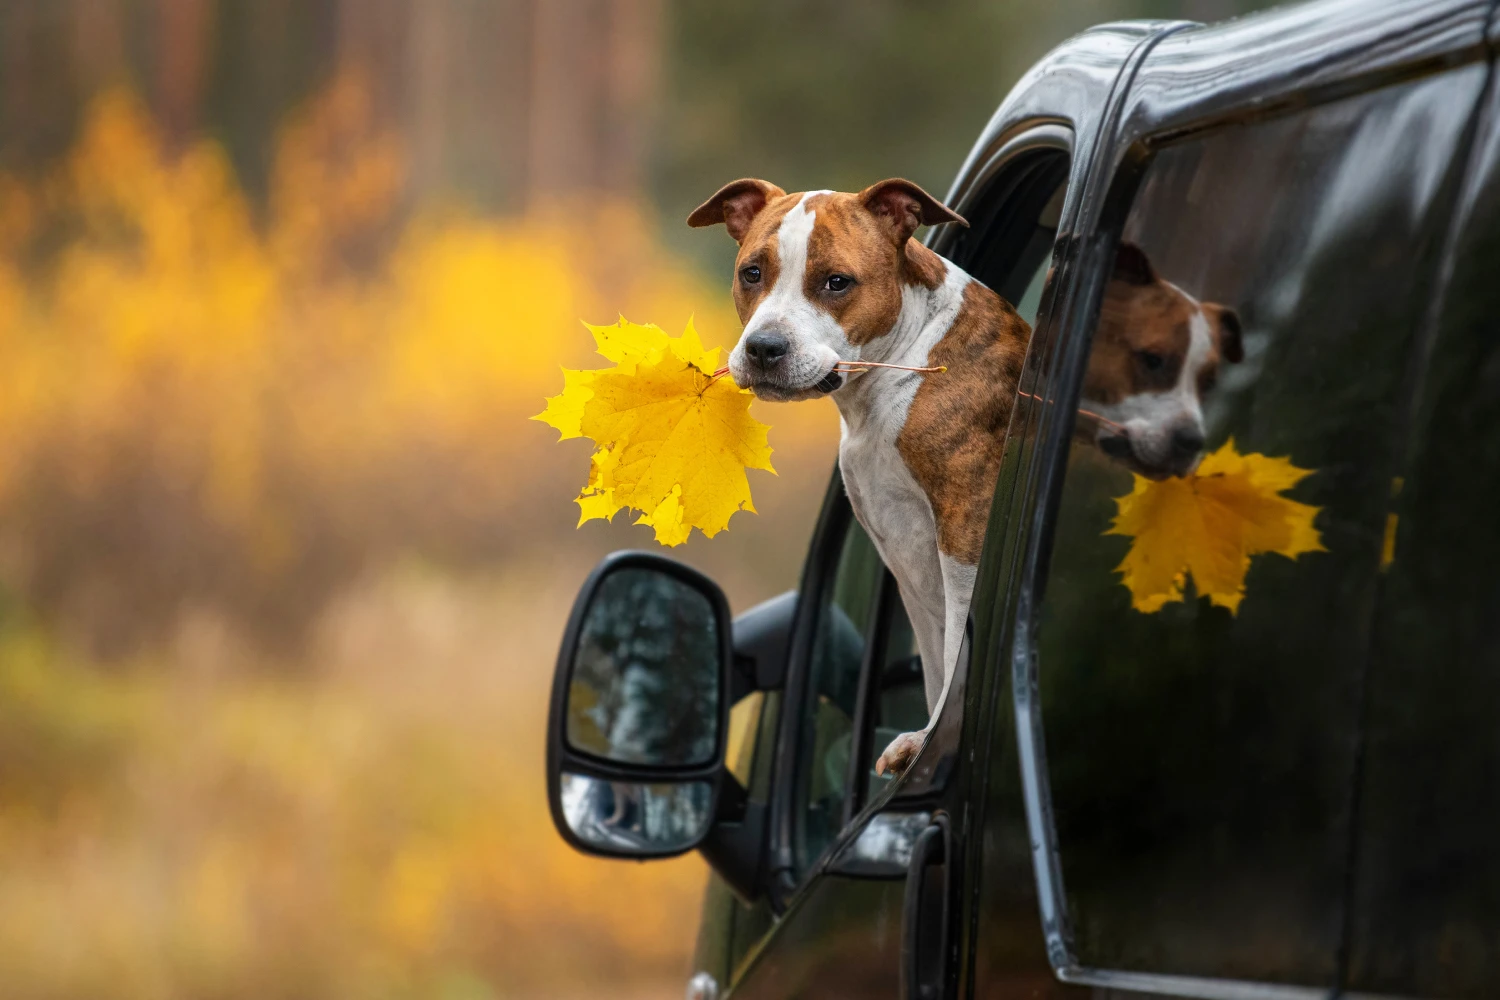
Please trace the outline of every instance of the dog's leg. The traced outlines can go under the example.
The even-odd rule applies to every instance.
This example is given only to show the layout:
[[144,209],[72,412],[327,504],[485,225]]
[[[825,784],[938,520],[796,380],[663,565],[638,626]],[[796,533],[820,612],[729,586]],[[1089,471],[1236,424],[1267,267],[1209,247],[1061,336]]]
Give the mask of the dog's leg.
[[945,555],[940,555],[943,584],[943,607],[941,615],[931,606],[913,612],[917,606],[903,595],[918,643],[923,662],[924,682],[930,722],[919,732],[903,733],[890,743],[876,763],[877,775],[890,770],[894,775],[903,773],[923,747],[948,696],[964,636],[977,567],[959,562]]
[[944,630],[944,654],[941,693],[932,711],[934,719],[948,696],[962,647],[978,567],[960,562],[947,555],[940,555],[944,584],[945,609]]
[[945,619],[942,583],[935,586],[912,588],[902,584],[900,588],[903,603],[913,630],[922,664],[925,695],[929,711],[929,724],[919,731],[900,734],[889,744],[876,762],[875,768],[877,775],[889,772],[899,775],[911,764],[925,743],[942,696],[946,652],[944,643]]

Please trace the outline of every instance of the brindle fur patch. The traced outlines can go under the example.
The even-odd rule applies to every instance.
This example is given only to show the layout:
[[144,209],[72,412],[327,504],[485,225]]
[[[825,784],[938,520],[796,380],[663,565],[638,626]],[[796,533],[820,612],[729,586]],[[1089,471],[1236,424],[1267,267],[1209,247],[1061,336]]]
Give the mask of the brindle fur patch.
[[964,289],[962,307],[951,328],[931,351],[926,364],[946,366],[948,371],[924,376],[911,404],[905,424],[897,439],[897,450],[930,500],[936,518],[939,550],[963,563],[977,564],[982,548],[988,514],[1031,327],[998,294],[973,280]]
[[[890,332],[901,312],[903,286],[920,285],[932,290],[940,285],[946,274],[946,264],[937,254],[909,239],[898,245],[889,237],[888,227],[855,196],[847,193],[828,193],[808,197],[806,207],[817,215],[808,243],[808,267],[803,279],[805,296],[837,319],[851,345],[861,345]],[[842,294],[829,292],[824,285],[833,273],[854,277],[855,285]]]
[[920,285],[930,290],[934,290],[942,284],[946,277],[947,265],[943,258],[925,246],[913,240],[907,242],[904,264],[904,277],[908,284]]

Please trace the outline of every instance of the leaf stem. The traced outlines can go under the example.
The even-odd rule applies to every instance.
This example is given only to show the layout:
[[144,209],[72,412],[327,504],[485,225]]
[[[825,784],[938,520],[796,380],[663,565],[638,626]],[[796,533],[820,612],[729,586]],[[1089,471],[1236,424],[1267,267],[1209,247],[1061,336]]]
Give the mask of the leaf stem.
[[948,371],[946,366],[919,367],[867,361],[855,361],[836,364],[833,370],[846,373],[855,373],[864,371],[874,368],[881,368],[908,371],[920,373],[940,373]]
[[[1092,419],[1102,424],[1115,428],[1122,433],[1127,433],[1127,429],[1122,425],[1090,410],[1079,407],[1076,412]],[[1018,391],[1016,395],[1025,397],[1041,403],[1048,403],[1052,402],[1035,394]]]
[[[939,373],[947,371],[947,366],[923,367],[864,361],[838,362],[832,370],[841,373],[856,373],[868,370],[872,368],[882,368],[909,371],[920,373]],[[713,380],[721,377],[729,372],[728,366],[717,369],[712,375]]]
[[[924,367],[899,365],[884,363],[859,361],[840,363],[834,366],[834,371],[844,373],[857,373],[874,367],[925,373],[941,373],[947,370],[946,366]],[[1101,424],[1112,427],[1123,433],[1127,433],[1126,427],[1090,410],[1081,407],[1076,410],[1080,415],[1090,418]],[[1016,394],[1043,403],[1051,403],[1035,394],[1018,391]],[[716,370],[711,377],[711,382],[729,373],[729,368],[725,366]]]

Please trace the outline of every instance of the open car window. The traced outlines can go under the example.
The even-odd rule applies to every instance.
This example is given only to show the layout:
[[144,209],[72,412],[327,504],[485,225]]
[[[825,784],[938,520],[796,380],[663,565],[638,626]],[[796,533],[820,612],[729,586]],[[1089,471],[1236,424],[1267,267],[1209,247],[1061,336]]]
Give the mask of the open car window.
[[[818,615],[799,736],[794,854],[799,872],[805,872],[863,808],[892,789],[894,777],[874,774],[874,762],[897,735],[922,729],[929,720],[920,656],[895,584],[862,528],[851,517],[839,548],[836,565],[818,599]],[[960,265],[1014,304],[1028,324],[1035,322],[1052,260],[1066,190],[1069,156],[1052,138],[1047,144],[1022,149],[998,171],[972,209],[971,224],[951,251]],[[906,788],[922,795],[945,769],[931,765],[932,758],[957,751],[965,663],[961,663],[945,714],[947,724],[936,728]]]

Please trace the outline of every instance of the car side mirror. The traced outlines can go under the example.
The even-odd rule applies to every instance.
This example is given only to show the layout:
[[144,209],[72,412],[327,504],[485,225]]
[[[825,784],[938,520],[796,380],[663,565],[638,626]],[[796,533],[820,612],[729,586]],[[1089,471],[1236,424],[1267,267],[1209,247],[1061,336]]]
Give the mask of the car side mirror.
[[584,583],[568,621],[556,667],[548,732],[547,777],[552,818],[562,838],[581,851],[598,855],[639,859],[673,856],[698,847],[713,825],[723,782],[732,653],[728,603],[719,587],[696,570],[649,552],[620,552],[605,558]]

